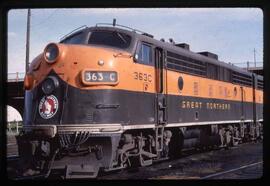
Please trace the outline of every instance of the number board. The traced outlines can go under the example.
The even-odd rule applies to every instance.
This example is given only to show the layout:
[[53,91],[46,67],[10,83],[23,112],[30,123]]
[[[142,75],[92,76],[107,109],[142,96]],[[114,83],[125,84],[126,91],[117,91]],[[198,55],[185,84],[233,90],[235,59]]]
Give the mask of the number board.
[[85,83],[86,82],[103,82],[114,83],[118,81],[118,79],[117,72],[111,71],[84,71],[84,75],[83,75]]

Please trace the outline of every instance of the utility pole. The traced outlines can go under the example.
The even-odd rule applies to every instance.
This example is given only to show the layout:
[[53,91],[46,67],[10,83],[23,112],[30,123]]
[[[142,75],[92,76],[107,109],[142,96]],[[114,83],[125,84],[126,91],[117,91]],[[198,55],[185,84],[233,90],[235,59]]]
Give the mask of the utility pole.
[[26,40],[26,61],[25,70],[26,74],[29,69],[29,53],[30,37],[30,19],[31,13],[30,9],[28,9],[27,18],[27,25]]
[[254,51],[254,64],[256,68],[256,52],[255,47],[253,51]]

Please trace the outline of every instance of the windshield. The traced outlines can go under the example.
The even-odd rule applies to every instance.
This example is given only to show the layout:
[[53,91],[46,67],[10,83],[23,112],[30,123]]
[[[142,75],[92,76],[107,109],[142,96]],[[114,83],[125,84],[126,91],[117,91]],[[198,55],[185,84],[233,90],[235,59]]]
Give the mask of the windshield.
[[68,37],[62,41],[61,42],[61,43],[70,44],[84,44],[85,42],[85,34],[82,33],[84,32],[81,32],[77,33]]
[[126,34],[115,31],[96,31],[92,32],[89,39],[88,44],[102,45],[114,47],[118,48],[125,49],[129,47],[131,42],[131,36],[130,36]]

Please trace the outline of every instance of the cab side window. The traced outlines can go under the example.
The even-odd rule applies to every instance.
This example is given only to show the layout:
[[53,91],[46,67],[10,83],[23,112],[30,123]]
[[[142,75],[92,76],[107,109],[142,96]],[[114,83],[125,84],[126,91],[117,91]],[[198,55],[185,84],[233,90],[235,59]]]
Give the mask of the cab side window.
[[138,58],[141,63],[147,64],[151,64],[152,62],[152,50],[151,46],[144,43],[142,43],[139,51]]

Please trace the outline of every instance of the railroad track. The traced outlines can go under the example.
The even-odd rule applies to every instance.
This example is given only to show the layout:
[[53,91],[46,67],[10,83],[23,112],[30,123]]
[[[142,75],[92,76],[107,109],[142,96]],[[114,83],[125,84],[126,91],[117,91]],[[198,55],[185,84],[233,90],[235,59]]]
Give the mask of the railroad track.
[[[261,162],[258,162],[246,165],[241,166],[237,168],[231,169],[226,171],[218,172],[217,173],[208,175],[200,178],[201,179],[219,179],[225,177],[223,176],[227,174],[231,174],[233,173],[237,175],[237,179],[249,179],[253,177],[255,174],[255,176],[259,174],[260,175],[262,175],[262,169],[257,169],[255,168],[257,167],[261,167],[263,163],[263,161],[259,161]],[[259,172],[257,171],[259,170]]]
[[[240,167],[216,173],[201,177],[195,176],[186,176],[188,175],[181,177],[184,179],[203,179],[201,180],[208,179],[228,179],[228,177],[238,179],[249,179],[256,178],[260,177],[257,175],[262,175],[262,169],[261,167],[263,163],[262,161],[254,163],[250,164],[241,166]],[[8,160],[9,164],[13,164],[15,165],[19,159],[19,157],[17,156],[10,156],[12,157],[8,157]],[[16,179],[16,175],[15,170],[11,170],[11,167],[9,171],[8,169],[8,172],[14,172],[8,175],[11,179],[13,178]],[[170,179],[179,178],[179,177],[168,176],[167,179]],[[166,178],[166,176],[161,176],[163,177],[159,177],[162,179]],[[53,176],[51,176],[51,178],[56,178]],[[118,172],[115,175],[117,177]],[[225,175],[229,175],[230,173],[230,177]],[[115,174],[113,174],[112,172],[111,176]]]
[[19,156],[15,155],[11,155],[7,157],[7,170],[8,178],[11,179],[15,179],[17,177],[17,173],[16,172],[18,164],[19,158]]
[[[226,150],[222,149],[202,152],[186,152],[180,159],[172,160],[167,160],[162,162],[158,162],[148,167],[141,167],[137,169],[122,170],[117,172],[113,172],[99,175],[97,179],[101,180],[106,179],[173,179],[246,179],[259,178],[262,174],[263,169],[262,154],[262,143],[251,143],[249,144],[242,144],[236,147]],[[20,158],[15,154],[12,155],[7,157],[8,172],[9,178],[16,179],[16,164]],[[54,179],[61,179],[59,175],[55,175],[48,177]],[[7,147],[15,146],[11,142]]]
[[18,155],[18,147],[16,141],[15,135],[7,135],[7,156],[14,156]]
[[263,175],[262,148],[262,143],[251,143],[247,144],[242,144],[236,147],[226,150],[222,149],[220,150],[192,153],[194,154],[186,153],[182,158],[175,160],[168,160],[164,162],[160,162],[147,167],[137,168],[139,169],[124,170],[120,172],[109,175],[102,175],[98,179],[159,179],[173,180],[188,179],[252,179],[259,178]]

